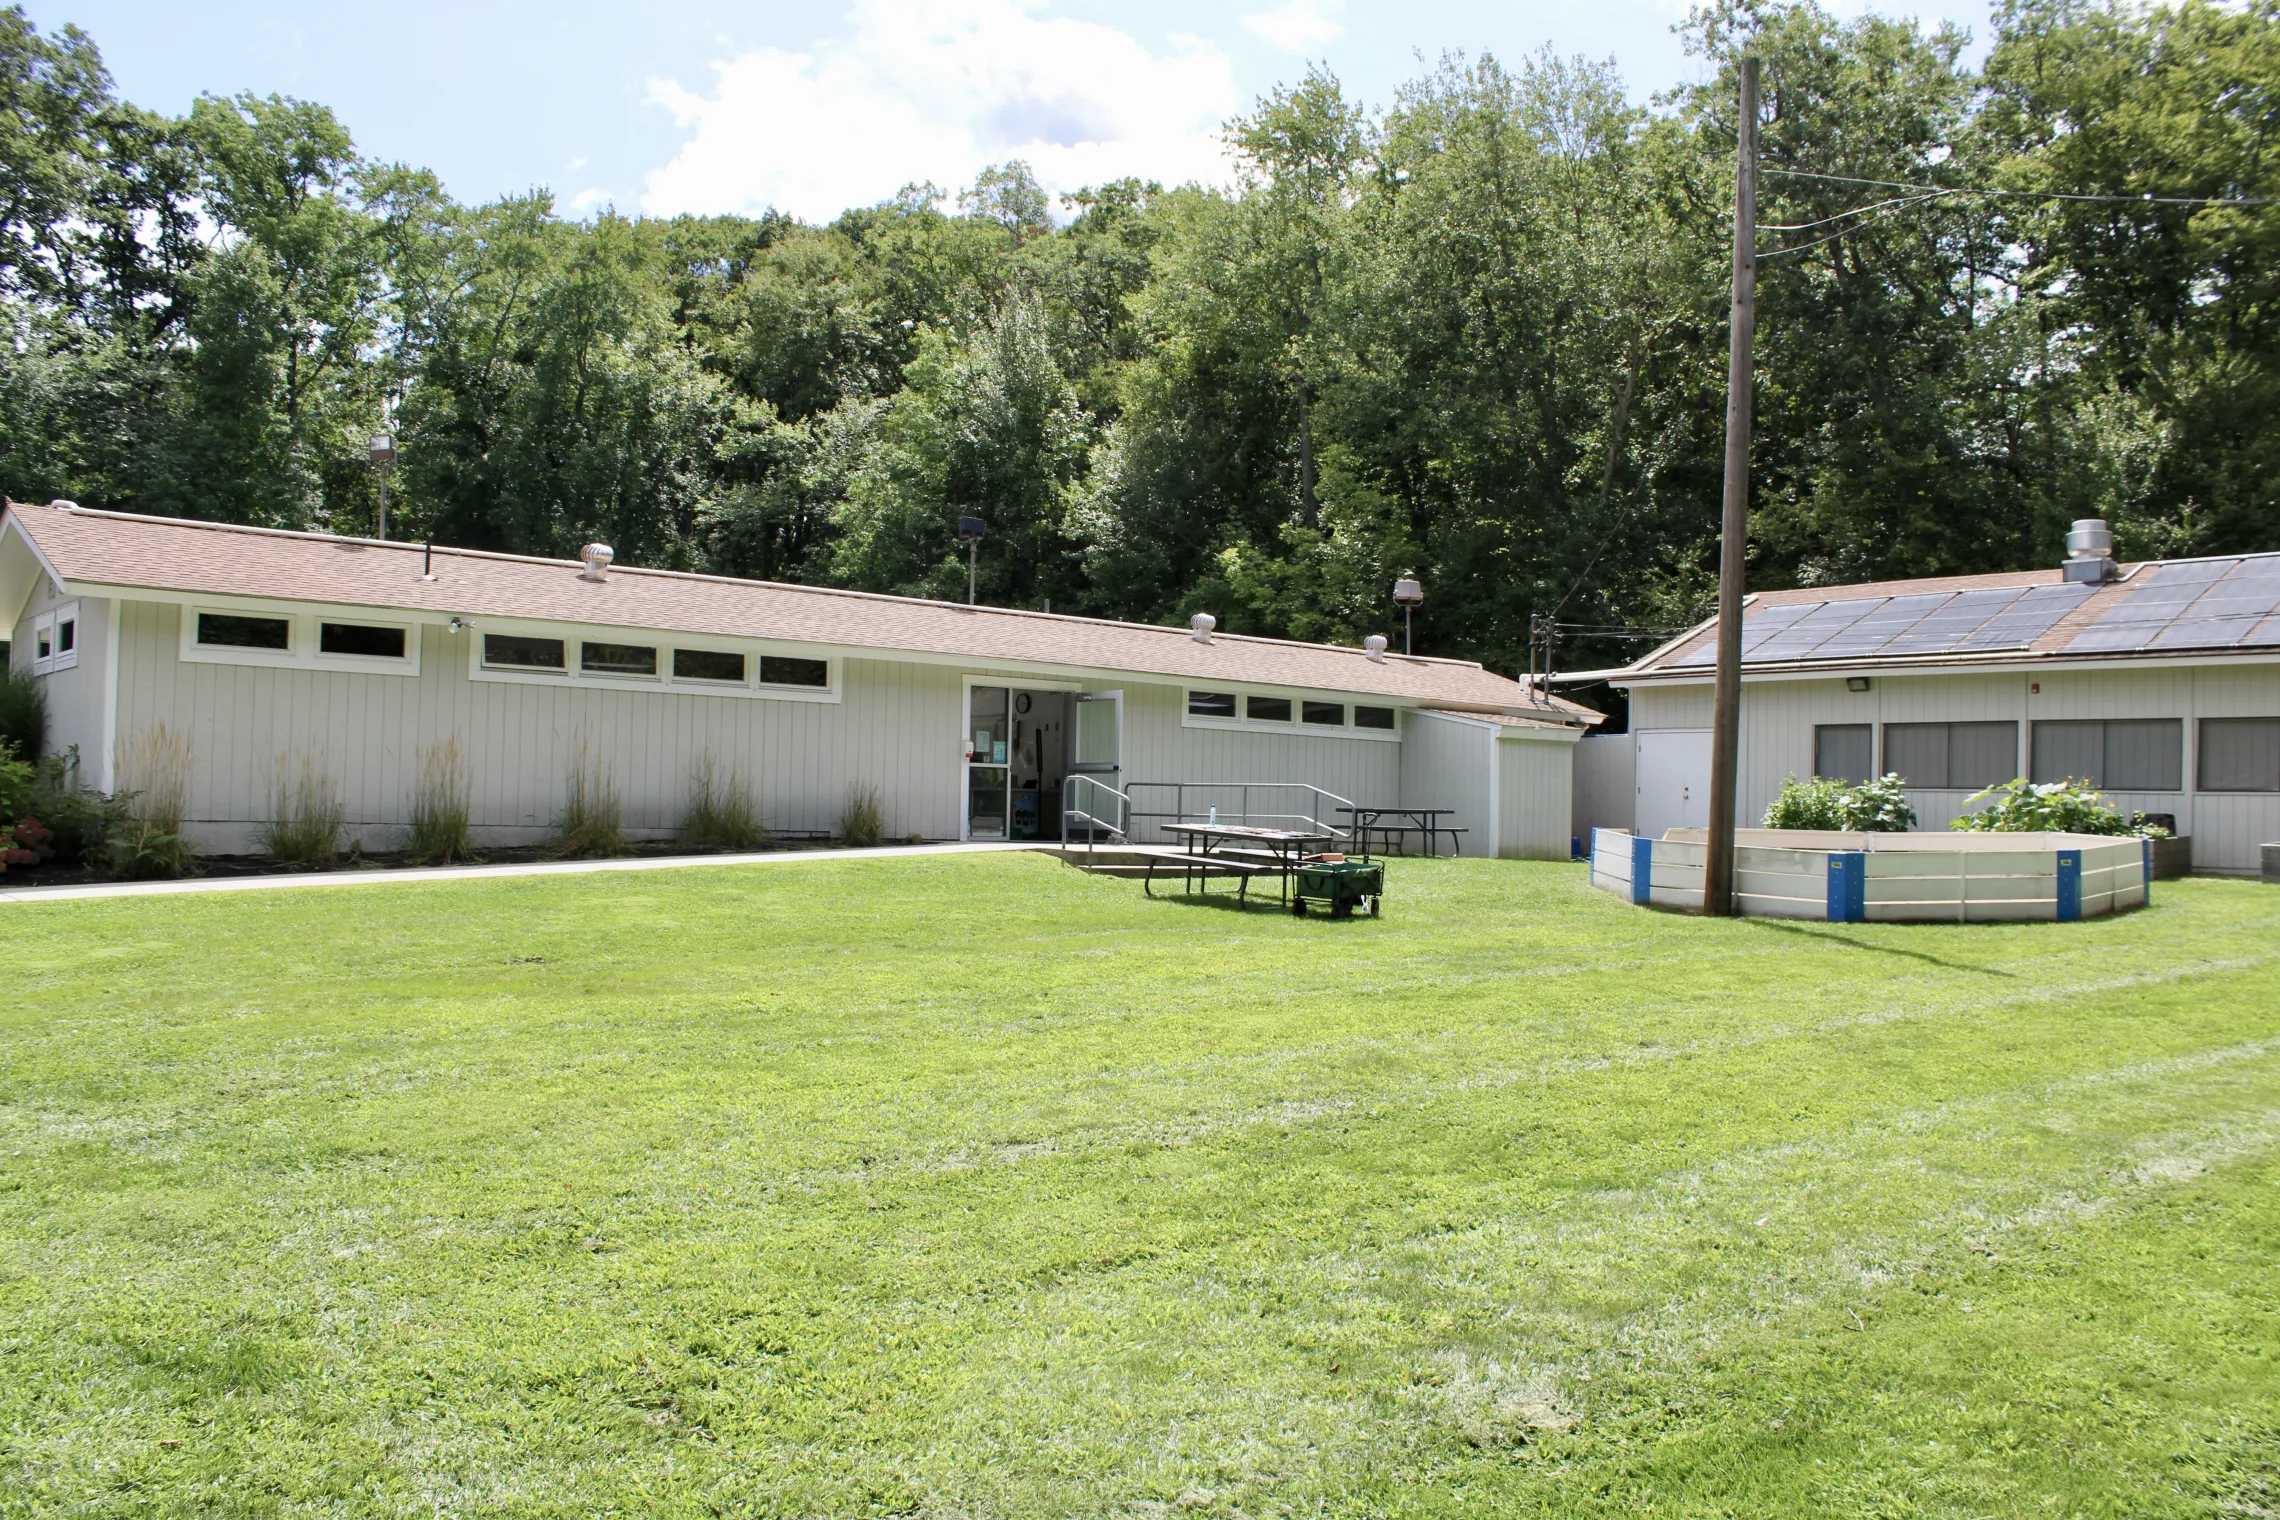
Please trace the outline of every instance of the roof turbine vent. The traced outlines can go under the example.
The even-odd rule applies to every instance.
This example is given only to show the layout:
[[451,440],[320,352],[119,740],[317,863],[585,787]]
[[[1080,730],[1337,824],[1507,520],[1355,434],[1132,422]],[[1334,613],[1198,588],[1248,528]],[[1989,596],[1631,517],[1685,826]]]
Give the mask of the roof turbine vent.
[[1365,657],[1373,662],[1380,663],[1384,662],[1388,641],[1384,635],[1371,634],[1363,640],[1363,650]]
[[596,542],[587,544],[579,551],[585,566],[579,578],[593,582],[604,582],[610,565],[614,559],[614,551],[609,545]]
[[2073,521],[2066,542],[2068,557],[2062,571],[2065,583],[2105,584],[2115,578],[2117,567],[2112,557],[2112,536],[2107,520],[2093,518]]
[[1212,635],[1216,622],[1215,616],[1207,612],[1197,612],[1190,618],[1192,637],[1199,643],[1209,644],[1213,642]]

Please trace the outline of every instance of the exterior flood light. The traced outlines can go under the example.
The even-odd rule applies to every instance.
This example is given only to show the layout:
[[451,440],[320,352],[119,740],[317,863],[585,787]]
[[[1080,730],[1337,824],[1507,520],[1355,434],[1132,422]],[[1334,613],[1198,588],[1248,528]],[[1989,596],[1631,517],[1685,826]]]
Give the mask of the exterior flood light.
[[1846,684],[1848,691],[1856,693],[1868,692],[1872,687],[1872,678],[1865,676],[1852,676],[1847,678]]
[[369,460],[378,473],[379,493],[376,537],[384,541],[386,537],[387,476],[397,457],[392,435],[382,433],[372,436],[369,442]]
[[1404,617],[1404,654],[1413,654],[1413,617],[1415,608],[1424,600],[1424,594],[1421,582],[1412,576],[1403,576],[1394,581],[1392,589],[1392,600],[1403,609]]
[[968,605],[976,605],[977,565],[978,544],[987,533],[986,522],[976,517],[962,515],[958,520],[957,537],[969,547],[969,592]]

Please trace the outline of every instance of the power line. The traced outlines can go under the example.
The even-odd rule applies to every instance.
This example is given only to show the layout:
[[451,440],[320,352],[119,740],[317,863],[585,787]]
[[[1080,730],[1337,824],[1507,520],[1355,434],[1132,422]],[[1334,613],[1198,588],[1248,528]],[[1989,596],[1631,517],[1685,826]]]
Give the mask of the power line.
[[1760,171],[1765,174],[1879,188],[1926,192],[1935,197],[1962,195],[1986,197],[2124,204],[2160,204],[2210,206],[2264,206],[2280,204],[2280,197],[2195,197],[2142,193],[2134,195],[2022,190],[1985,187],[1957,187],[1889,181],[1763,166]]

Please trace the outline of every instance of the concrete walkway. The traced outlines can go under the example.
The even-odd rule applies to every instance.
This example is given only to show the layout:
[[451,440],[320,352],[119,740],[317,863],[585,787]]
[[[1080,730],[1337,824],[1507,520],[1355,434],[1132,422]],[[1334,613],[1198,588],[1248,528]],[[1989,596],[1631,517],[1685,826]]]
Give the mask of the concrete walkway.
[[0,890],[0,902],[45,902],[103,898],[371,885],[665,870],[687,868],[892,859],[926,856],[1032,850],[1040,847],[1030,843],[948,843],[855,850],[840,848],[624,859],[561,861],[489,866],[481,865],[295,873],[210,879],[114,883]]

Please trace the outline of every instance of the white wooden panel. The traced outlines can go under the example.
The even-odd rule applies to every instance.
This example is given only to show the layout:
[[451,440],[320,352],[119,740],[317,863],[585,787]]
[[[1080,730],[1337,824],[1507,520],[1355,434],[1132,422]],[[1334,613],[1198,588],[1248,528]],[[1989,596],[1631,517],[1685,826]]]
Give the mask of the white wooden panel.
[[1487,835],[1491,812],[1490,779],[1494,733],[1489,725],[1411,712],[1406,718],[1400,759],[1399,802],[1401,806],[1454,808],[1456,813],[1446,822],[1467,829],[1467,853],[1493,854],[1494,842]]
[[1662,886],[1658,883],[1650,887],[1650,900],[1654,905],[1681,908],[1698,913],[1702,906],[1702,891],[1699,885],[1689,889]]
[[1577,742],[1565,736],[1550,738],[1517,737],[1511,730],[1497,734],[1495,746],[1497,784],[1499,788],[1497,856],[1503,858],[1565,860],[1572,856],[1575,770],[1573,752]]
[[1630,830],[1634,825],[1634,739],[1629,733],[1582,737],[1573,747],[1573,830],[1587,840],[1594,829],[1603,827]]

